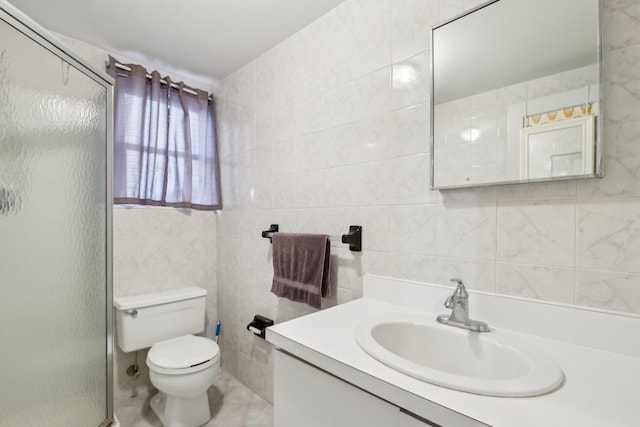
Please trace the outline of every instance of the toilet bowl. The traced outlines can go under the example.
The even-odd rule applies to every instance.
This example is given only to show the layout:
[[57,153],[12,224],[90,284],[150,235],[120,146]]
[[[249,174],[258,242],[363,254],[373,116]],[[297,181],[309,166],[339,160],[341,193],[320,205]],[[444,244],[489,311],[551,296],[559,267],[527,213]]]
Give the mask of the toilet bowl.
[[146,362],[151,382],[159,391],[151,400],[151,407],[161,421],[164,427],[197,427],[209,422],[211,415],[206,391],[213,383],[220,369],[220,353],[218,345],[210,339],[192,334],[204,332],[205,320],[205,304],[206,290],[196,287],[191,287],[140,295],[117,297],[114,302],[119,347],[125,352],[135,351],[150,347]]
[[191,335],[187,335],[154,344],[149,351],[146,363],[149,368],[150,381],[159,391],[151,400],[151,407],[165,427],[197,427],[209,421],[211,416],[207,393],[208,388],[212,385],[220,370],[220,357],[218,344],[207,338]]

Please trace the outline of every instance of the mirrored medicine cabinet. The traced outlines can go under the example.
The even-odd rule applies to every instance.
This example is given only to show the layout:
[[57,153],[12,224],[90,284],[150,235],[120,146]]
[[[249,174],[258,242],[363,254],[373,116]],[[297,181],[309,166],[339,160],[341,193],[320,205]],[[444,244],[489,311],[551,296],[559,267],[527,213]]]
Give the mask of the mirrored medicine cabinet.
[[602,0],[494,0],[442,24],[432,28],[431,152],[431,184],[434,189],[480,186],[504,183],[534,182],[602,176],[602,63],[601,34]]

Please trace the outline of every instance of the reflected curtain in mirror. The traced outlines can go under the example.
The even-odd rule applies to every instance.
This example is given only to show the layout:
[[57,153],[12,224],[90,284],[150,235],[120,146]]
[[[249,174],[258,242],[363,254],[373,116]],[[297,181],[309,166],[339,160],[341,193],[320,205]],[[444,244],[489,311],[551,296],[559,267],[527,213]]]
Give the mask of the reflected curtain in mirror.
[[165,206],[206,210],[221,209],[218,156],[215,129],[215,105],[213,100],[209,100],[207,92],[187,87],[182,83],[172,85],[169,77],[161,77],[158,71],[149,72],[141,66],[133,64],[120,65],[114,58],[110,57],[107,71],[115,79],[114,110],[114,203]]

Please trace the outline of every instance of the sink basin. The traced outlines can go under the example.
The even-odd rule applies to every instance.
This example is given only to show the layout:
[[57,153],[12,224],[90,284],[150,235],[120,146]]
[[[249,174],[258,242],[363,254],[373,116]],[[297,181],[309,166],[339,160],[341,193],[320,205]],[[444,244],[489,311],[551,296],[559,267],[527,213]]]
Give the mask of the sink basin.
[[526,342],[502,331],[479,333],[440,324],[432,317],[413,315],[391,315],[363,321],[356,328],[355,336],[357,342],[364,351],[379,361],[400,372],[426,382],[461,391],[490,396],[515,397],[537,396],[553,391],[562,385],[564,376],[559,366],[547,355]]

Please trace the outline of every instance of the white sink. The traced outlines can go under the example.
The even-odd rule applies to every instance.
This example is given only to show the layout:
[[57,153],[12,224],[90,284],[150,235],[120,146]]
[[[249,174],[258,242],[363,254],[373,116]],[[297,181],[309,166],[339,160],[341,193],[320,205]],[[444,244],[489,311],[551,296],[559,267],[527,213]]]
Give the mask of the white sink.
[[434,317],[411,315],[391,315],[363,321],[357,326],[355,336],[358,343],[363,350],[379,361],[400,372],[430,383],[461,391],[491,396],[515,397],[536,396],[551,392],[562,385],[564,376],[559,366],[545,354],[522,340],[501,331],[479,333],[437,323]]

